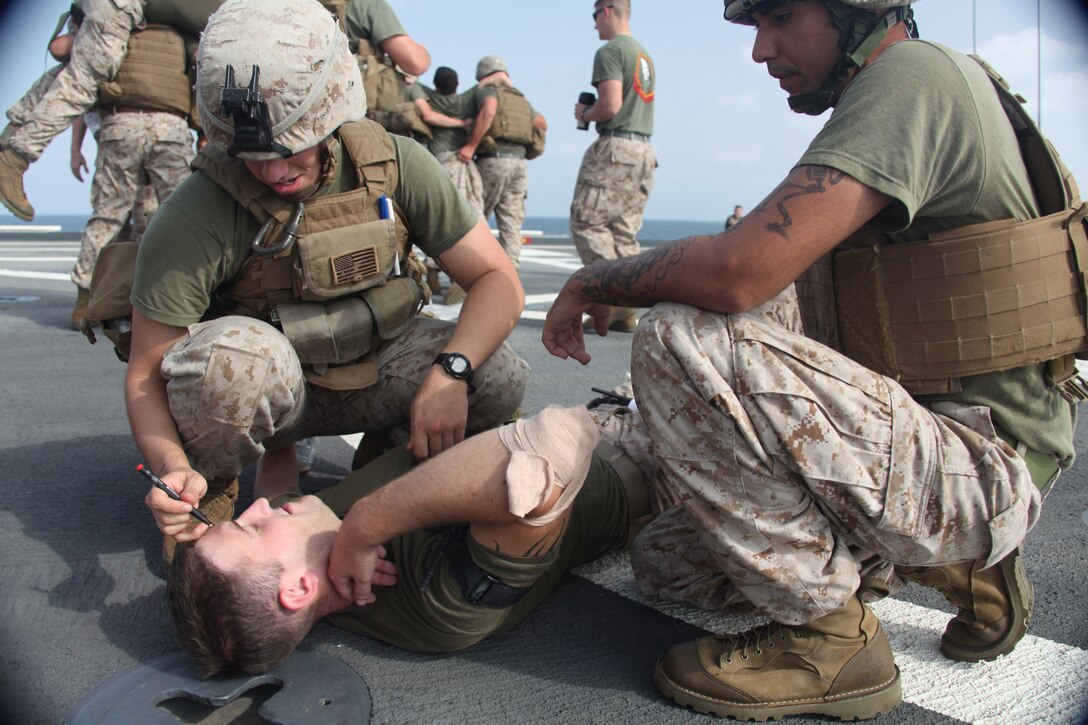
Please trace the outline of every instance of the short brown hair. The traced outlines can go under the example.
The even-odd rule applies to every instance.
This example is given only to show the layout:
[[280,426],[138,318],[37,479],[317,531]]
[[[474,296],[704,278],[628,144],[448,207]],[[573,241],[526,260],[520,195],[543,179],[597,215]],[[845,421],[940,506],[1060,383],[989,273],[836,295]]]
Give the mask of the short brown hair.
[[196,662],[205,678],[224,671],[265,672],[286,659],[310,629],[316,618],[310,610],[294,612],[284,609],[279,602],[279,581],[284,568],[277,564],[243,566],[239,572],[225,572],[211,565],[195,543],[182,543],[177,546],[167,580],[167,596],[177,642]]
[[610,6],[619,17],[631,18],[631,5],[630,0],[597,0],[594,7],[598,7]]

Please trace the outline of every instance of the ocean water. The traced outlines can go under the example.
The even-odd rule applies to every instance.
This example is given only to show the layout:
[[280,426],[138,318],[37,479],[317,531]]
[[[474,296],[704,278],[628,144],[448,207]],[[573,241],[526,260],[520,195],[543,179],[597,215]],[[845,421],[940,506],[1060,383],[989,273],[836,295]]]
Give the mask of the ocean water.
[[[723,223],[719,222],[647,219],[639,235],[640,242],[651,244],[665,242],[696,235],[716,233],[722,231]],[[79,234],[88,219],[83,215],[55,215],[41,214],[37,216],[33,224],[28,224],[6,214],[0,214],[0,226],[60,226],[63,233]],[[548,236],[569,236],[569,220],[565,217],[540,217],[528,216],[523,225],[523,229],[529,231],[539,231]]]

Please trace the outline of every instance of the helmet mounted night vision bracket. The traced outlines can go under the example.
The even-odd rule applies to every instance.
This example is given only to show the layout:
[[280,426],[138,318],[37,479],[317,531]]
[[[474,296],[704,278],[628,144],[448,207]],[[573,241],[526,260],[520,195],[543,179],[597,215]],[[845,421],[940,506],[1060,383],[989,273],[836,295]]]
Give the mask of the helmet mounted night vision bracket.
[[223,116],[232,117],[234,127],[233,142],[228,149],[228,154],[232,157],[241,152],[274,152],[286,159],[294,154],[289,148],[273,141],[273,130],[271,126],[268,107],[258,87],[260,71],[259,66],[253,65],[251,79],[247,88],[235,85],[235,75],[233,66],[228,64],[225,70],[224,84],[221,92],[220,109]]

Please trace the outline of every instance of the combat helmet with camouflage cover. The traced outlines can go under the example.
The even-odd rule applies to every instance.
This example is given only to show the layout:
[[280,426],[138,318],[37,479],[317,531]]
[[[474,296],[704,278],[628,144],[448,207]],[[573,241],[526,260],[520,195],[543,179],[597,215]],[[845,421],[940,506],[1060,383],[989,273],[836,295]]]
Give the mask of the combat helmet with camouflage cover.
[[358,65],[336,20],[317,0],[227,0],[210,18],[200,43],[196,89],[200,121],[210,141],[227,147],[231,155],[248,160],[265,160],[290,156],[321,143],[343,124],[365,118],[366,97]]
[[[853,69],[863,67],[893,25],[904,21],[910,37],[918,37],[910,4],[918,0],[820,0],[831,12],[833,21],[840,31],[840,48],[845,54],[819,90],[789,96],[788,102],[794,111],[811,115],[820,115],[836,102],[841,83]],[[772,11],[778,7],[790,4],[797,0],[724,0],[724,18],[730,22],[747,25],[755,25],[753,13]]]

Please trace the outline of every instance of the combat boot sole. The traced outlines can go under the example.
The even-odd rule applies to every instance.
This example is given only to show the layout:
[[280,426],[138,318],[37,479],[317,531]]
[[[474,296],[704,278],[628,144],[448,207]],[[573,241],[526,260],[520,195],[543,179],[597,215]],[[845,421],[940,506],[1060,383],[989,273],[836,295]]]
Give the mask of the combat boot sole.
[[886,714],[903,702],[899,668],[895,666],[895,675],[891,681],[875,687],[839,694],[829,697],[784,701],[780,702],[747,704],[716,699],[684,687],[670,679],[659,660],[655,669],[653,680],[655,685],[660,691],[679,705],[693,709],[701,713],[747,721],[751,720],[760,722],[791,715],[821,715],[834,717],[840,720],[867,720]]
[[950,630],[960,625],[956,618],[951,620],[940,643],[940,651],[949,659],[971,663],[993,660],[1012,651],[1025,634],[1029,627],[1034,605],[1034,587],[1027,575],[1022,563],[1021,550],[1018,549],[994,566],[1001,570],[1006,586],[1006,591],[1010,605],[1009,628],[1005,635],[991,645],[973,647],[966,644],[956,642],[950,635]]

